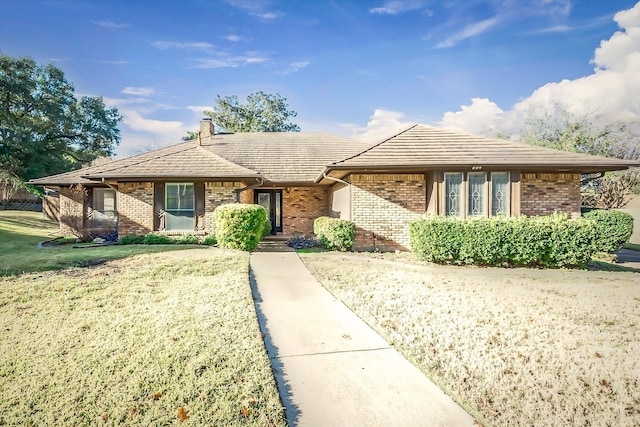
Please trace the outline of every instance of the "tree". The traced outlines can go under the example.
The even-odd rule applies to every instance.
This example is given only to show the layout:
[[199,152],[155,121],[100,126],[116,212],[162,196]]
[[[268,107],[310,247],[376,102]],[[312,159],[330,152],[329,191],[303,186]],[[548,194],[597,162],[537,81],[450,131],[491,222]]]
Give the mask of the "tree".
[[217,96],[213,111],[207,111],[203,113],[212,118],[215,124],[227,132],[300,132],[300,127],[288,120],[297,115],[296,111],[288,110],[286,99],[277,94],[269,94],[259,91],[247,96],[247,104],[240,104],[236,96],[223,97]]
[[187,135],[182,137],[182,141],[189,141],[197,138],[198,136],[198,132],[192,131],[187,131]]
[[74,87],[66,79],[63,72],[53,65],[38,65],[33,59],[25,57],[14,58],[0,54],[0,166],[4,174],[17,178],[22,181],[51,174],[61,173],[76,169],[98,157],[111,156],[115,147],[120,141],[119,123],[122,119],[116,108],[106,108],[102,97],[84,96],[78,100],[74,95]]
[[[614,123],[599,125],[602,121],[600,116],[587,114],[580,118],[565,111],[561,111],[557,116],[546,112],[542,118],[530,118],[521,135],[520,140],[527,143],[567,151],[625,159],[640,160],[640,141],[636,132],[624,123]],[[581,180],[582,204],[587,206],[603,208],[619,208],[625,206],[640,188],[640,177],[637,171],[630,170],[622,172],[610,172],[605,174],[583,175]]]

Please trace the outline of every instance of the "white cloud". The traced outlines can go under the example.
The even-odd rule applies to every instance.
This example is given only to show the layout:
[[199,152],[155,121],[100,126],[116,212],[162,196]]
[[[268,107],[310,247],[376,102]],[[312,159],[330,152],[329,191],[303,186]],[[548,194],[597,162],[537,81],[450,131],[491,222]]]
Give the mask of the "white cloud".
[[369,12],[373,14],[390,15],[396,15],[404,12],[421,9],[425,6],[426,2],[422,0],[394,0],[392,1],[386,1],[382,6],[369,9]]
[[94,24],[105,28],[113,30],[117,29],[121,29],[129,26],[129,24],[123,23],[118,23],[110,21],[106,21],[102,20],[104,21],[92,21]]
[[211,44],[206,42],[173,42],[161,41],[157,41],[150,44],[155,48],[164,50],[167,49],[178,49],[193,50],[210,51],[215,47]]
[[244,56],[227,57],[217,58],[196,58],[192,60],[196,63],[189,68],[213,69],[218,68],[235,68],[244,65],[264,63],[269,59],[258,54],[249,54]]
[[134,130],[148,132],[156,134],[163,134],[179,132],[180,133],[184,133],[183,127],[183,123],[179,121],[164,121],[144,118],[141,114],[136,111],[129,109],[121,109],[120,112],[124,117],[123,122],[125,124]]
[[305,68],[310,65],[310,61],[300,61],[298,62],[290,63],[288,68],[282,71],[276,72],[276,74],[282,75],[286,75],[294,73],[299,71],[304,68]]
[[394,135],[415,123],[404,120],[405,114],[406,113],[381,109],[376,109],[365,127],[360,127],[353,124],[343,124],[341,127],[351,132],[354,137],[370,142],[377,142]]
[[278,11],[277,11],[272,12],[252,13],[252,15],[253,15],[260,18],[264,20],[272,20],[280,18],[286,15],[282,12]]
[[137,87],[129,86],[124,88],[121,92],[124,94],[135,96],[147,97],[151,96],[155,94],[155,89],[151,87]]
[[523,127],[527,118],[566,111],[578,117],[597,115],[604,122],[625,122],[636,128],[640,122],[640,41],[640,1],[631,9],[617,13],[614,19],[621,28],[607,40],[603,40],[595,51],[593,61],[595,68],[592,74],[572,80],[549,83],[535,90],[532,94],[516,104],[509,110],[504,112],[494,103],[486,99],[482,100],[473,99],[471,106],[463,106],[460,111],[444,113],[442,124],[455,126],[473,132],[482,132],[481,121],[486,120],[485,129],[500,128],[517,134],[518,130]]
[[194,106],[190,105],[185,108],[195,113],[199,118],[202,118],[204,110],[205,111],[210,111],[212,110],[212,106]]
[[442,120],[442,125],[447,127],[472,133],[487,134],[495,130],[496,126],[504,115],[504,111],[498,107],[498,105],[486,98],[472,98],[472,104],[468,106],[461,106],[461,111],[457,112],[446,112]]
[[225,39],[230,42],[240,42],[245,40],[245,38],[235,34],[230,34],[226,36]]
[[489,30],[501,21],[498,16],[481,21],[466,26],[437,45],[436,48],[446,48],[451,47],[463,40],[474,37]]
[[264,20],[271,20],[279,18],[285,15],[285,13],[278,11],[268,11],[267,9],[269,2],[265,0],[225,0],[225,2],[235,7],[246,10],[249,14],[255,16]]

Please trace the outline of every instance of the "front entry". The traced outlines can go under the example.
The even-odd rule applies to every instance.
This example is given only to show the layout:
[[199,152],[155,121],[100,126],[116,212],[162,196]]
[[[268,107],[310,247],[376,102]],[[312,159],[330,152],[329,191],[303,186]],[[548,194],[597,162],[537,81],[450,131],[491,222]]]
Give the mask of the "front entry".
[[254,202],[264,207],[271,222],[272,226],[272,235],[282,231],[282,190],[274,190],[256,189],[254,192]]

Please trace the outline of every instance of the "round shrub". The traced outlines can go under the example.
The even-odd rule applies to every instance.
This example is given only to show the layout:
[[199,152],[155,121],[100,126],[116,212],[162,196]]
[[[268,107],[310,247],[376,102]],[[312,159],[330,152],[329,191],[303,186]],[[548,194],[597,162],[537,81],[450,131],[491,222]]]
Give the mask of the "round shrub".
[[207,235],[202,241],[202,244],[210,246],[217,245],[217,241],[215,235],[213,234],[209,234],[211,235]]
[[219,246],[225,248],[252,251],[257,245],[262,236],[266,221],[267,215],[266,210],[260,205],[236,203],[238,204],[227,204],[218,206],[214,211],[215,235]]
[[348,250],[353,246],[355,239],[355,234],[356,228],[354,223],[350,221],[337,218],[323,217],[319,217],[314,222],[314,232],[320,241],[327,249],[344,251]]
[[598,226],[596,244],[599,251],[612,253],[619,249],[623,245],[628,242],[633,232],[633,217],[627,213],[612,210],[596,209],[583,214],[583,218],[595,221]]

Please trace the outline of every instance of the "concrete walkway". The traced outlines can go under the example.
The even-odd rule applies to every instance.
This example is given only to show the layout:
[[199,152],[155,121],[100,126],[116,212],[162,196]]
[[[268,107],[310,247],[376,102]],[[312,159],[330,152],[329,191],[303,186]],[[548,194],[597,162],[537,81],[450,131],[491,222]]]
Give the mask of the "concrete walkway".
[[306,268],[294,251],[256,251],[250,257],[251,279],[256,308],[288,421],[291,426],[473,426],[474,419],[439,389],[416,368],[390,346],[364,322],[321,286]]

